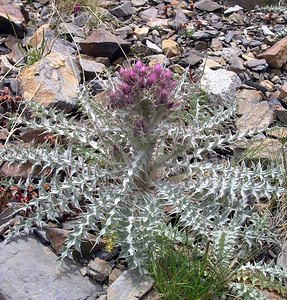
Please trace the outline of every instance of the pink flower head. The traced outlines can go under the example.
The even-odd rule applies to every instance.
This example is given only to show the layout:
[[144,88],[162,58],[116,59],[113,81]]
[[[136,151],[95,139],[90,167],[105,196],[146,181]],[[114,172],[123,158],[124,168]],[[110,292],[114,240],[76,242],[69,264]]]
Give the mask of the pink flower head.
[[140,70],[143,66],[143,64],[139,59],[134,66],[134,67],[136,70]]
[[77,3],[75,3],[73,7],[73,14],[77,14],[81,9],[81,5]]
[[157,79],[157,75],[153,73],[151,73],[147,79],[146,84],[147,87],[150,87],[156,83]]
[[[163,107],[167,109],[174,107],[175,103],[173,97],[173,91],[177,83],[172,78],[172,72],[167,69],[163,69],[160,64],[157,64],[152,67],[146,66],[139,60],[134,64],[132,68],[120,68],[118,75],[120,82],[115,88],[115,91],[109,94],[109,103],[110,107],[116,109],[116,108],[129,109],[136,103],[141,101],[143,95],[148,95],[151,105],[155,105],[155,110],[159,107]],[[139,118],[135,123],[135,128],[143,128],[140,130],[136,130],[145,132],[146,128],[144,123],[144,119]]]
[[172,72],[169,70],[164,70],[162,73],[162,77],[164,80],[168,80],[172,78]]
[[121,91],[122,89],[123,94],[129,94],[131,91],[131,87],[125,82],[123,82],[121,86]]
[[157,64],[153,66],[153,71],[157,74],[159,74],[160,73],[162,69],[160,64]]

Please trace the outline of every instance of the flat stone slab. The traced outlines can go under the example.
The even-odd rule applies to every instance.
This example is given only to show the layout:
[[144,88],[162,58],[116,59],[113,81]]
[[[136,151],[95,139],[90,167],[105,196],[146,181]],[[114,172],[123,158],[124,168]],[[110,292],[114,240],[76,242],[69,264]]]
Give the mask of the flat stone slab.
[[29,300],[33,299],[38,300],[91,300],[95,298],[95,294],[103,288],[100,285],[91,281],[86,277],[82,277],[79,271],[80,267],[71,263],[67,263],[59,267],[59,263],[55,254],[48,248],[44,246],[32,236],[25,236],[20,238],[16,238],[7,244],[0,243],[0,299],[11,300]]
[[134,271],[129,270],[123,272],[113,283],[107,290],[107,300],[129,300],[142,299],[149,291],[153,285],[153,281],[150,279],[144,278]]

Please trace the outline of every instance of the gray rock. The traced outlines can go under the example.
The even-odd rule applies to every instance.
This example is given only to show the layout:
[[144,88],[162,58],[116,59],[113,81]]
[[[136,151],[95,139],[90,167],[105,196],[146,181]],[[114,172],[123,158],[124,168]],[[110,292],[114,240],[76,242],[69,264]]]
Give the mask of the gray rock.
[[198,40],[210,40],[212,39],[218,35],[218,31],[214,30],[206,30],[202,31],[196,31],[192,36],[193,39]]
[[221,105],[225,105],[233,101],[234,101],[236,90],[241,83],[241,81],[237,74],[231,71],[227,71],[223,69],[215,70],[208,69],[204,75],[201,80],[201,88],[207,92],[209,96],[211,102],[216,103]]
[[152,20],[150,19],[156,18],[158,14],[158,10],[156,8],[152,7],[150,8],[149,8],[145,10],[141,11],[139,15],[142,20],[147,21]]
[[132,0],[131,2],[133,6],[137,7],[142,6],[144,6],[147,2],[147,0]]
[[13,73],[18,73],[18,68],[12,65],[9,61],[7,57],[8,56],[2,55],[0,57],[0,74],[2,75],[6,74],[7,75]]
[[264,71],[268,66],[268,65],[265,59],[253,59],[255,60],[250,60],[245,62],[245,64],[246,66],[254,71]]
[[177,30],[181,28],[183,27],[181,26],[185,26],[188,22],[188,21],[182,9],[180,7],[177,11],[173,24],[173,27]]
[[80,15],[75,16],[74,20],[74,24],[79,27],[83,27],[86,26],[86,25],[90,18],[91,17],[89,13],[83,13],[79,14]]
[[234,5],[236,6],[231,7],[224,11],[224,14],[227,15],[243,10],[244,9],[240,6],[238,5]]
[[118,28],[114,31],[114,34],[119,36],[124,39],[125,38],[129,35],[132,35],[134,31],[133,30],[130,26],[126,26]]
[[213,38],[211,42],[211,49],[215,51],[219,51],[222,50],[222,42],[217,38]]
[[196,8],[203,11],[212,12],[218,10],[222,8],[222,6],[215,2],[210,0],[202,0],[197,2],[196,1],[195,6]]
[[85,38],[85,34],[81,28],[76,25],[72,23],[60,23],[58,29],[59,33],[63,35],[71,36],[75,36]]
[[79,267],[71,263],[66,262],[66,267],[62,266],[58,269],[59,263],[55,254],[41,244],[33,236],[25,236],[27,237],[17,238],[4,246],[4,243],[0,243],[0,279],[1,277],[0,294],[7,300],[12,300],[21,299],[26,300],[30,299],[45,300],[90,300],[94,299],[94,294],[102,289],[100,285],[93,283],[86,278],[83,278],[79,271]]
[[236,73],[240,73],[244,71],[245,69],[243,62],[243,60],[237,56],[235,55],[234,55],[230,58],[229,63],[229,70],[232,71]]
[[270,107],[270,105],[266,102],[268,101],[262,101],[257,104],[249,113],[245,114],[236,121],[236,125],[240,133],[241,132],[254,131],[259,130],[266,129],[273,123],[274,119],[274,112]]
[[96,61],[95,62],[95,58],[89,56],[83,55],[79,57],[79,63],[85,75],[85,78],[88,80],[95,78],[97,74],[101,73],[102,72],[106,69],[106,66],[103,64]]
[[228,32],[225,37],[224,41],[229,44],[231,41],[235,33],[234,31],[228,31]]
[[232,57],[232,56],[236,56],[238,57],[242,55],[243,54],[242,50],[241,50],[237,48],[231,47],[229,48],[223,48],[222,51],[222,56],[225,60],[229,61]]
[[107,296],[108,300],[127,300],[140,299],[147,294],[152,287],[154,281],[145,279],[138,274],[134,271],[124,271],[108,289],[107,292]]
[[194,51],[189,51],[191,52],[186,53],[183,58],[182,58],[180,62],[183,67],[193,66],[198,64],[198,63],[202,62],[203,58],[198,52]]
[[135,12],[134,8],[131,2],[129,1],[127,1],[112,9],[110,11],[111,14],[119,18],[125,18],[130,16],[134,14]]
[[23,6],[24,5],[21,6],[18,2],[14,1],[8,2],[10,1],[1,1],[0,10],[0,34],[12,34],[16,36],[16,37],[20,39],[24,38],[25,33],[27,30],[26,25],[27,27],[26,23],[28,20],[28,15]]
[[87,39],[79,43],[81,47],[83,53],[89,55],[96,57],[107,57],[114,60],[122,56],[130,51],[130,44],[126,41],[121,38],[114,35],[108,31],[104,29],[95,29]]
[[163,52],[161,48],[155,44],[148,40],[146,40],[146,46],[153,51],[157,53],[161,53]]
[[261,29],[262,29],[264,35],[266,36],[271,35],[269,36],[273,36],[276,34],[274,33],[269,29],[267,25],[262,25]]

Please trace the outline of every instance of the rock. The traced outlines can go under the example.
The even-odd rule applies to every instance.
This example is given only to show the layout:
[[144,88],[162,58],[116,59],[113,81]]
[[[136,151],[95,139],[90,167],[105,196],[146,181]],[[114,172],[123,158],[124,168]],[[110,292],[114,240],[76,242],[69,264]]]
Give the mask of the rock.
[[24,35],[27,30],[26,27],[26,23],[28,20],[27,14],[24,10],[23,6],[21,7],[18,3],[14,2],[9,3],[4,0],[0,0],[0,33],[3,34],[9,34],[16,35],[16,37],[20,39],[24,38]]
[[89,273],[88,267],[84,267],[80,269],[80,272],[83,277],[87,276]]
[[217,38],[213,38],[211,42],[211,46],[212,50],[216,51],[220,51],[221,50],[223,46],[222,47],[222,42]]
[[185,53],[183,58],[180,61],[183,67],[194,66],[202,62],[203,58],[198,52],[194,51],[190,51],[186,53]]
[[88,264],[89,270],[89,275],[94,279],[99,282],[103,282],[109,276],[112,271],[112,267],[111,264],[104,260],[97,258],[96,258]]
[[198,50],[207,50],[208,48],[208,43],[205,41],[197,41],[195,44],[195,49]]
[[246,62],[245,63],[246,66],[254,71],[264,71],[268,66],[268,64],[267,64],[265,59],[253,59],[255,60],[251,60]]
[[281,142],[275,139],[269,138],[265,138],[263,139],[259,139],[257,140],[253,139],[247,142],[239,143],[239,148],[247,149],[246,150],[244,154],[244,157],[252,159],[264,159],[277,160],[282,154],[283,146]]
[[180,75],[184,74],[185,70],[186,72],[185,68],[184,68],[181,66],[177,64],[175,64],[170,67],[171,71],[175,73]]
[[200,0],[194,4],[195,8],[199,9],[200,10],[209,12],[213,12],[222,8],[222,6],[215,2],[210,0]]
[[262,25],[261,29],[262,29],[264,35],[266,36],[270,35],[268,36],[274,36],[275,34],[269,29],[267,25]]
[[3,75],[7,74],[6,75],[14,73],[18,74],[18,68],[17,68],[10,63],[6,55],[1,55],[0,58],[1,62],[0,63],[0,74]]
[[72,40],[72,37],[79,37],[84,39],[85,38],[85,34],[83,30],[83,29],[76,25],[72,23],[60,23],[58,29],[59,34],[64,35],[71,40]]
[[123,272],[112,285],[108,287],[107,294],[108,300],[125,300],[140,299],[147,294],[153,285],[153,281],[149,279],[149,280],[145,279],[138,274],[134,271],[129,270]]
[[214,70],[209,69],[203,76],[200,83],[202,89],[206,91],[209,95],[210,101],[221,105],[225,105],[233,101],[234,101],[236,90],[241,83],[240,78],[234,72],[221,69],[213,71]]
[[[45,46],[49,48],[50,48],[50,44],[52,43],[53,35],[52,31],[49,25],[50,24],[45,24],[41,26],[33,33],[33,35],[26,39],[25,44],[25,46],[32,48],[39,48],[42,44],[44,39],[45,41]],[[49,40],[49,44],[48,42]]]
[[94,294],[98,292],[103,288],[99,284],[93,283],[82,276],[79,271],[79,267],[69,262],[67,262],[59,268],[59,263],[55,254],[50,250],[42,245],[33,236],[27,236],[24,238],[16,238],[7,244],[0,243],[0,276],[1,280],[0,293],[6,300],[25,299],[38,299],[53,300],[58,299],[81,300],[90,300],[94,299]]
[[242,89],[238,91],[237,90],[236,97],[238,108],[237,112],[240,116],[241,115],[251,112],[258,103],[262,100],[262,96],[260,92],[255,90],[246,89]]
[[[140,12],[139,14],[140,18],[144,21],[148,21],[152,19],[157,17],[158,15],[158,11],[155,7],[151,7],[151,8],[146,9]],[[149,24],[148,26],[150,26]]]
[[107,57],[112,60],[114,60],[127,54],[130,50],[130,44],[126,41],[114,35],[108,31],[104,29],[94,29],[87,39],[79,43],[81,47],[83,53],[91,56],[98,57]]
[[208,72],[209,69],[214,70],[221,69],[221,65],[217,62],[215,60],[211,59],[207,58],[209,59],[204,59],[203,63],[204,67],[204,73]]
[[149,66],[151,67],[157,64],[163,64],[167,58],[166,57],[164,54],[158,54],[156,55],[151,55],[147,57],[149,61]]
[[136,26],[134,30],[134,32],[135,36],[139,39],[141,39],[146,36],[147,36],[150,29],[149,27],[143,26],[145,27],[140,27]]
[[228,31],[225,37],[224,41],[228,44],[230,43],[235,33],[233,30],[229,30],[231,31]]
[[123,39],[124,39],[130,35],[131,35],[135,32],[134,31],[130,26],[126,26],[118,28],[114,31],[114,34],[119,36]]
[[147,21],[147,26],[151,27],[152,28],[157,27],[161,27],[166,28],[170,25],[169,24],[167,19],[154,18],[150,18],[148,22]]
[[277,138],[281,139],[279,138],[286,139],[287,137],[287,128],[285,127],[274,127],[276,128],[272,128],[266,132],[268,136],[275,137],[273,138]]
[[59,228],[48,227],[46,233],[47,239],[50,241],[51,245],[56,252],[59,253],[60,253],[70,232],[70,231]]
[[11,207],[3,208],[7,205],[3,205],[3,198],[1,194],[0,214],[0,226],[10,221],[13,217],[15,213],[15,210]]
[[110,10],[110,13],[115,16],[119,18],[124,18],[129,17],[135,13],[134,7],[130,1],[128,1],[123,3],[118,6],[117,6]]
[[13,35],[10,34],[6,37],[5,42],[5,46],[11,50],[12,50],[12,47],[20,41]]
[[122,271],[120,269],[116,268],[114,269],[113,269],[109,276],[109,285],[110,285],[121,275]]
[[264,80],[260,82],[260,86],[264,87],[266,90],[270,92],[274,90],[274,84],[270,81],[268,80]]
[[142,299],[145,300],[160,300],[162,299],[158,294],[155,289],[153,289]]
[[236,125],[239,131],[239,132],[254,131],[265,129],[266,129],[273,123],[274,119],[274,112],[270,107],[267,101],[262,101],[257,104],[249,113],[245,114],[236,121]]
[[234,72],[236,73],[240,73],[244,71],[245,69],[243,62],[243,60],[237,56],[236,55],[232,55],[229,61],[229,70]]
[[162,49],[155,44],[148,40],[146,40],[146,46],[153,51],[157,53],[161,53],[163,52]]
[[[95,253],[99,251],[105,246],[105,242],[103,241],[98,242],[100,243],[95,244],[97,239],[95,235],[88,233],[86,237],[81,240],[81,244],[80,249],[81,249],[81,253],[75,250],[73,253],[74,258],[78,259],[81,256],[88,256]],[[51,245],[55,250],[58,254],[61,250],[68,236],[71,231],[66,229],[59,228],[53,227],[48,227],[46,231],[46,235],[48,240],[50,241]]]
[[286,97],[287,97],[287,82],[285,82],[282,87],[280,92],[278,98],[282,99]]
[[78,101],[78,95],[77,95],[79,83],[72,70],[63,56],[59,53],[55,52],[48,55],[32,65],[20,70],[19,81],[19,89],[23,100],[28,101],[33,100],[46,106],[50,104],[66,111],[70,111],[74,108]]
[[224,15],[228,15],[233,13],[238,12],[244,9],[240,6],[238,5],[234,5],[236,6],[231,7],[224,11]]
[[198,40],[211,40],[213,38],[217,36],[218,32],[215,30],[205,30],[203,31],[199,30],[195,32],[192,36],[193,39]]
[[177,29],[182,29],[188,22],[188,21],[182,9],[180,8],[179,8],[176,13],[176,14],[173,24],[174,29],[179,30]]
[[133,6],[137,7],[142,6],[144,6],[147,2],[149,0],[132,0],[131,2]]
[[232,48],[223,48],[222,51],[222,57],[227,61],[228,61],[233,57],[231,56],[236,56],[238,57],[242,55],[242,51],[240,49],[231,47]]
[[162,50],[164,54],[166,54],[167,57],[173,57],[179,55],[180,53],[179,45],[174,41],[170,39],[167,39],[162,41]]
[[264,52],[258,55],[258,58],[265,59],[270,66],[274,68],[281,68],[287,61],[287,35],[286,37],[282,39],[276,43],[270,48],[268,49]]
[[77,59],[79,59],[79,63],[82,69],[85,76],[85,79],[89,80],[94,79],[97,75],[98,74],[102,73],[106,68],[106,67],[104,64],[97,62],[95,58],[86,55],[82,55]]
[[41,130],[39,130],[30,128],[24,131],[24,132],[20,134],[20,138],[23,142],[28,143],[34,142],[34,143],[38,144],[45,143],[47,140],[47,134],[43,134],[45,133]]
[[281,104],[277,99],[277,103],[274,105],[273,106],[275,114],[277,118],[281,122],[286,125],[287,123],[287,111]]

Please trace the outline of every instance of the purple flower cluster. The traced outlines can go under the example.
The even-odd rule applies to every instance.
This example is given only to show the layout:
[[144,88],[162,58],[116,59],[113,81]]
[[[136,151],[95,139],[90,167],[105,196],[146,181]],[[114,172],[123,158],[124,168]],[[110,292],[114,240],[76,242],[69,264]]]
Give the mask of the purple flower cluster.
[[173,97],[174,91],[177,82],[172,79],[172,71],[163,68],[158,64],[152,67],[145,66],[141,61],[139,61],[130,68],[121,68],[118,75],[121,82],[116,86],[115,91],[109,94],[109,106],[114,109],[119,108],[126,108],[131,107],[142,100],[143,96],[148,96],[150,100],[154,104],[155,108],[162,107],[169,109],[174,108],[175,104]]

